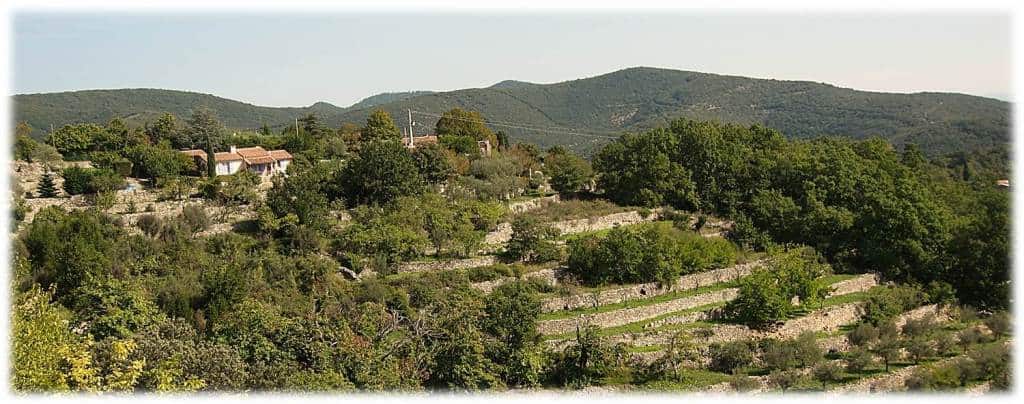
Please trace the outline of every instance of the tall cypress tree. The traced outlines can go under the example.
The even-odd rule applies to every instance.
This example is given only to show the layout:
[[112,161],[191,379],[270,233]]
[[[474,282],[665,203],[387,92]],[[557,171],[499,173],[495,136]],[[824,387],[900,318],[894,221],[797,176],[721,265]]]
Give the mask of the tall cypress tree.
[[46,171],[43,175],[38,186],[37,191],[39,197],[46,198],[51,198],[57,196],[57,192],[52,173]]

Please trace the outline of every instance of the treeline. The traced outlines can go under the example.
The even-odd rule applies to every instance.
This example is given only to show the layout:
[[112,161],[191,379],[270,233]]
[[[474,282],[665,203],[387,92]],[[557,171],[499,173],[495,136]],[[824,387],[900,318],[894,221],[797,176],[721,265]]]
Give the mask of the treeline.
[[627,135],[603,148],[594,159],[599,185],[607,197],[619,203],[652,206],[667,204],[681,209],[699,210],[733,218],[737,223],[730,235],[738,242],[759,250],[773,243],[794,243],[808,245],[821,253],[841,272],[877,271],[888,279],[916,283],[935,289],[952,287],[963,303],[986,307],[1007,307],[1009,296],[1008,193],[996,187],[991,176],[977,176],[969,181],[950,173],[946,164],[929,162],[915,147],[909,145],[900,153],[882,139],[855,141],[832,138],[809,140],[787,140],[777,131],[757,125],[749,127],[678,119],[668,128]]

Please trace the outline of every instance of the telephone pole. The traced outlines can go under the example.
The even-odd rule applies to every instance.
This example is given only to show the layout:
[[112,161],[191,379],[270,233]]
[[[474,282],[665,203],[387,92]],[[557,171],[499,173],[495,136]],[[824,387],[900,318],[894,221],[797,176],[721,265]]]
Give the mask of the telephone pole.
[[408,115],[408,120],[409,140],[409,146],[411,149],[414,145],[413,122],[412,118],[411,109],[407,109]]

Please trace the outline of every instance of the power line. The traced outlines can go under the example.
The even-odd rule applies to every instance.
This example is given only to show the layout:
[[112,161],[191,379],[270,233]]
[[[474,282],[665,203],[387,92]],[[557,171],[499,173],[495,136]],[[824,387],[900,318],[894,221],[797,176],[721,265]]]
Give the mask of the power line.
[[[618,139],[620,136],[610,136],[584,132],[569,128],[558,128],[561,130],[556,130],[534,127],[526,126],[519,124],[509,123],[498,121],[485,121],[453,117],[450,116],[446,117],[442,115],[412,110],[411,112],[419,115],[463,121],[467,122],[480,123],[487,125],[513,128],[540,132],[560,134],[565,134],[577,136],[611,139]],[[605,132],[609,134],[614,132]]]

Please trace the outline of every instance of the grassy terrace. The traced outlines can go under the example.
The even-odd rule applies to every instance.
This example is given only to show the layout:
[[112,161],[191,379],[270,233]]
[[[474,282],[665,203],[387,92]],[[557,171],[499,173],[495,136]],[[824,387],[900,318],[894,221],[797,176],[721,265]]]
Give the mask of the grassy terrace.
[[[684,368],[681,372],[681,381],[662,380],[640,384],[630,383],[637,388],[661,391],[690,391],[702,389],[721,383],[729,381],[732,376],[728,374],[702,369]],[[858,372],[842,371],[841,381],[830,384],[825,389],[831,389],[838,386],[847,385],[869,378],[882,376],[912,366],[932,367],[940,361],[959,356],[962,352],[955,351],[946,355],[933,357],[922,360],[919,365],[908,359],[890,362],[888,373],[886,373],[884,364],[876,363]],[[823,391],[821,383],[808,376],[804,378],[795,386],[787,391],[793,391],[818,392]],[[940,333],[951,334],[982,322],[976,321],[968,324],[955,322],[946,324],[936,332]],[[662,351],[665,346],[653,345],[629,348],[629,352],[641,353]],[[751,376],[764,376],[768,374],[768,370],[754,367],[739,371],[738,375]],[[996,340],[975,345],[975,347],[982,347],[1004,343],[1005,337]],[[968,384],[972,385],[981,384],[980,380]]]
[[538,321],[561,319],[570,318],[582,315],[594,314],[630,308],[641,307],[706,293],[723,290],[737,285],[737,281],[728,281],[693,289],[676,291],[644,299],[637,299],[627,300],[622,302],[594,307],[580,308],[543,313],[538,317]]
[[571,199],[567,200],[563,200],[557,203],[545,203],[542,207],[531,210],[526,214],[535,217],[544,222],[553,222],[598,217],[616,213],[638,210],[643,210],[643,208],[631,206],[620,206],[608,201],[600,199],[584,200]]
[[[599,331],[599,335],[609,336],[643,332],[663,332],[702,328],[708,328],[723,324],[732,324],[726,320],[709,320],[680,323],[665,324],[654,328],[644,328],[650,324],[660,320],[674,316],[685,315],[726,306],[726,302],[719,302],[667,313],[651,318],[619,326],[603,328]],[[822,308],[856,302],[866,299],[871,290],[876,290],[877,286],[868,291],[858,292],[827,298],[819,305],[809,308],[803,308],[793,313],[788,319],[797,319]],[[858,275],[838,274],[823,277],[830,285],[854,278]],[[556,334],[544,336],[544,340],[557,340],[574,338],[575,332]],[[646,302],[655,298],[649,299],[628,301],[623,303],[635,303],[625,308],[638,307],[659,302]],[[736,283],[735,281],[708,286],[709,291],[724,289]],[[591,313],[598,313],[611,310],[598,311],[590,308]],[[548,314],[558,314],[567,312],[553,312]],[[600,306],[599,309],[608,306]],[[696,293],[706,293],[708,291]]]

